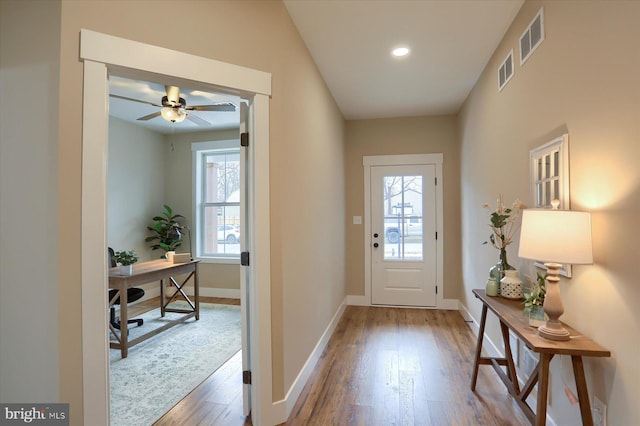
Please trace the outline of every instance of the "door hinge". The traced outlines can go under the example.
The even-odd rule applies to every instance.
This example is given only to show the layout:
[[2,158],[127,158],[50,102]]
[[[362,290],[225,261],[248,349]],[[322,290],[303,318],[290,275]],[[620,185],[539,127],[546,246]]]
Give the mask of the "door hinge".
[[240,262],[242,266],[249,266],[250,264],[250,255],[248,251],[246,251],[241,253],[240,260],[242,262]]
[[248,385],[252,384],[251,377],[251,371],[249,370],[244,370],[242,374],[243,380],[243,384],[247,384]]
[[436,241],[438,238],[438,234],[436,230],[435,237]]
[[438,293],[438,285],[437,287],[436,285],[435,290],[436,296]]
[[248,147],[249,145],[249,133],[247,132],[242,132],[240,136],[240,145],[243,147]]
[[435,182],[436,187],[437,185],[437,177],[434,178]]

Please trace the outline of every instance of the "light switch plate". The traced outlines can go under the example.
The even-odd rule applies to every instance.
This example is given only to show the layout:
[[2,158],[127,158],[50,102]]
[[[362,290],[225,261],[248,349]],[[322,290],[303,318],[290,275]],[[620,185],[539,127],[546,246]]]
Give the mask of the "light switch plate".
[[353,216],[353,224],[358,225],[362,224],[362,217],[360,216]]

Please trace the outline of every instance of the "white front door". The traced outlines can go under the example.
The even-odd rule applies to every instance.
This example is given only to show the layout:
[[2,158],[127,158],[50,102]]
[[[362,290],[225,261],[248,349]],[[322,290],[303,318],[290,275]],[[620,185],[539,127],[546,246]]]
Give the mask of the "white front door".
[[436,233],[436,166],[432,164],[408,165],[372,166],[370,171],[371,263],[371,274],[372,304],[412,306],[436,306],[436,280],[437,276],[436,263],[437,254]]

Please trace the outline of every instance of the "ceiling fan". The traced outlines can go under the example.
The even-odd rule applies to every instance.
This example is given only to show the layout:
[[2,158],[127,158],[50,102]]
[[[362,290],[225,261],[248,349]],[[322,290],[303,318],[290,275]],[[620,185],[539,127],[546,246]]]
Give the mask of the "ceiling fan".
[[209,105],[201,105],[187,106],[184,98],[180,97],[179,87],[165,85],[166,95],[162,97],[161,104],[157,104],[150,102],[113,94],[110,94],[110,97],[141,103],[161,108],[161,110],[139,118],[136,120],[146,121],[161,116],[166,120],[174,123],[184,121],[185,118],[201,126],[209,126],[211,123],[195,115],[188,113],[191,111],[206,111],[235,112],[236,106],[232,103],[226,102]]

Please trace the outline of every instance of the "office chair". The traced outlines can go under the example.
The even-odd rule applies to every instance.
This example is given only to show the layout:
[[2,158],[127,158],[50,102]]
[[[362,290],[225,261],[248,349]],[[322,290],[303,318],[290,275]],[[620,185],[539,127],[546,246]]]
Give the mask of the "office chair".
[[[143,289],[139,288],[129,288],[127,291],[127,298],[129,303],[136,301],[143,297],[145,293]],[[120,328],[120,318],[115,316],[115,305],[120,305],[120,297],[118,297],[110,309],[110,322],[113,327],[119,330]],[[109,258],[110,266],[113,267],[117,266],[117,263],[114,259],[114,250],[110,247],[108,247]],[[130,324],[136,323],[140,327],[143,323],[143,319],[130,319],[126,322]],[[117,294],[117,290],[113,289],[109,291],[109,301]]]

